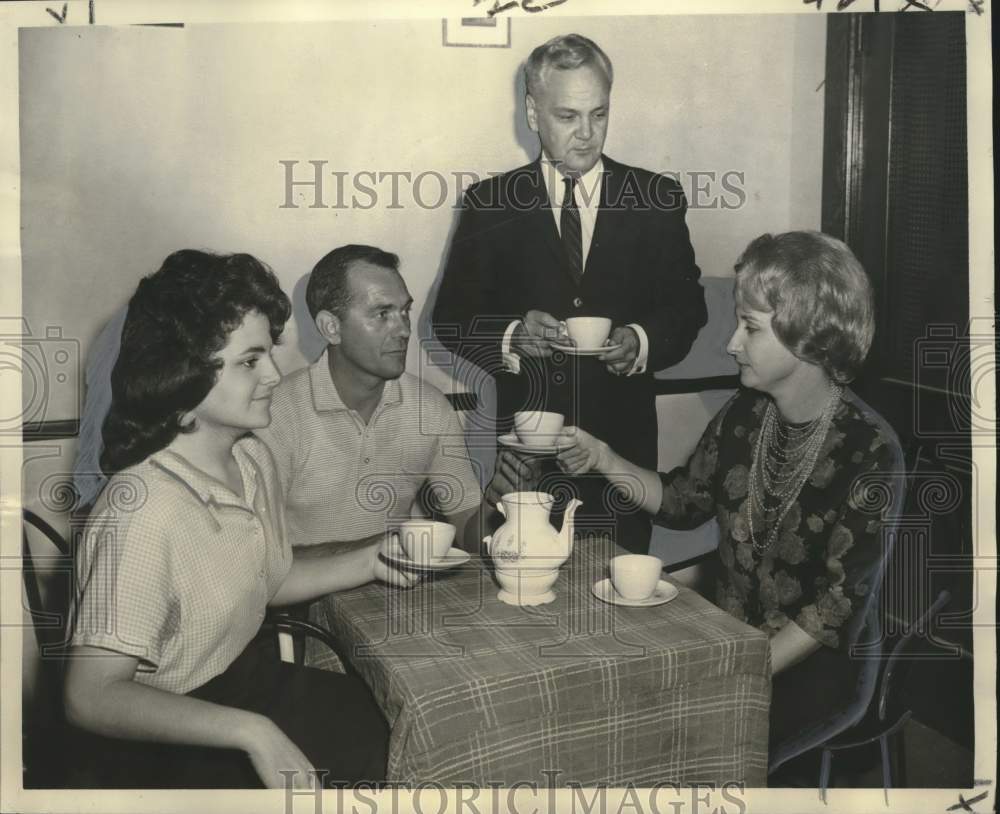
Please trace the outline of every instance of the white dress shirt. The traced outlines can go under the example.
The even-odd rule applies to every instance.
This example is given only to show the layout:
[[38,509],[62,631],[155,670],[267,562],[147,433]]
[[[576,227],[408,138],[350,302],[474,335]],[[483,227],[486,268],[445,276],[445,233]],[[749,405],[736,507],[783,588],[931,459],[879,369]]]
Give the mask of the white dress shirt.
[[[600,206],[604,172],[603,160],[599,159],[591,169],[581,176],[574,186],[574,199],[579,212],[581,229],[583,266],[585,271]],[[562,203],[565,192],[563,180],[565,176],[558,170],[553,162],[543,153],[541,170],[557,231],[561,232],[561,219]],[[515,320],[510,323],[505,331],[501,346],[502,360],[505,368],[512,373],[520,373],[520,359],[511,349],[513,335],[520,321]],[[638,323],[631,323],[626,326],[632,328],[639,338],[639,350],[632,367],[625,373],[629,376],[645,372],[648,356],[648,338],[644,329]]]

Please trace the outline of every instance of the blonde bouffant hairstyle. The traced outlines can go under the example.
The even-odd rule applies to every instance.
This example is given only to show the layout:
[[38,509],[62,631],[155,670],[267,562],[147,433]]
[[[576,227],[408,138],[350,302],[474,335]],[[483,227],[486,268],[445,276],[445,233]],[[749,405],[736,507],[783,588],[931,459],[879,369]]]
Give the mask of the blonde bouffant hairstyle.
[[874,333],[874,297],[871,282],[857,258],[842,241],[817,231],[794,231],[776,235],[764,234],[751,242],[736,263],[735,297],[737,302],[754,309],[773,313],[771,326],[779,340],[799,359],[821,366],[833,382],[845,384],[856,376],[870,348]]

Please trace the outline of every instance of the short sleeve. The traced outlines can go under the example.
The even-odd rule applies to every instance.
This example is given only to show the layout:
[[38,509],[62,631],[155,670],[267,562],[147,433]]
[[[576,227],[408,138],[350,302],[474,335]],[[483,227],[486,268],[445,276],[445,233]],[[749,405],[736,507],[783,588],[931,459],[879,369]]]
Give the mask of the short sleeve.
[[286,523],[283,489],[273,454],[267,444],[257,437],[251,436],[241,440],[242,447],[255,465],[258,487],[254,499],[253,509],[264,528],[267,542],[266,560],[268,579],[268,599],[273,598],[287,577],[291,568],[293,556]]
[[677,467],[665,474],[660,473],[663,494],[660,508],[654,520],[658,524],[676,529],[693,529],[714,516],[719,447],[724,418],[733,400],[731,399],[713,418],[703,433],[694,451],[685,464]]
[[178,633],[180,624],[180,605],[173,583],[171,548],[165,524],[140,508],[134,515],[125,515],[109,510],[89,523],[79,550],[77,563],[78,585],[72,627],[71,644],[94,646],[138,658],[145,670],[158,667],[167,643]]
[[457,414],[442,394],[437,394],[441,402],[435,453],[425,484],[423,494],[427,507],[450,517],[479,506],[483,497],[479,481],[475,474],[465,442],[465,435]]

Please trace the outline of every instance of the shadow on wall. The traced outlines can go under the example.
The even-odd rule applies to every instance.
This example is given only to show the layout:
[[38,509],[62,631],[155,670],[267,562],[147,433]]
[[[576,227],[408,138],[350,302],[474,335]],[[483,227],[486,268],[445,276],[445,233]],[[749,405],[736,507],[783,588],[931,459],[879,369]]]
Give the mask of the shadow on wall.
[[306,301],[306,289],[311,271],[299,278],[293,288],[292,299],[293,318],[297,331],[297,342],[300,352],[308,364],[315,362],[328,344],[316,327],[308,308]]
[[[442,248],[436,273],[417,321],[415,332],[420,341],[419,364],[435,367],[447,374],[458,385],[457,390],[474,393],[478,399],[476,409],[462,413],[466,444],[483,488],[490,479],[494,470],[496,451],[496,393],[493,378],[474,365],[454,357],[434,337],[432,317],[448,256],[461,213],[457,208],[453,213],[446,240]],[[533,161],[539,154],[538,138],[528,125],[524,105],[526,89],[523,69],[519,68],[513,75],[511,88],[515,101],[514,108],[517,112],[511,123],[515,140],[525,153],[524,164]]]
[[480,368],[452,354],[438,341],[433,330],[433,311],[443,276],[449,250],[459,221],[460,211],[454,210],[447,238],[439,259],[437,270],[422,309],[417,318],[414,332],[420,344],[417,356],[421,369],[413,372],[424,380],[423,369],[424,365],[442,370],[456,384],[455,392],[472,392],[476,397],[476,408],[460,413],[465,435],[465,443],[482,488],[486,486],[493,474],[496,456],[496,392],[493,378]]
[[514,118],[513,126],[515,138],[517,142],[525,152],[527,162],[533,161],[539,155],[540,149],[537,135],[532,131],[528,125],[525,109],[526,83],[523,69],[519,69],[515,74],[514,78],[513,89],[515,100],[514,108],[517,112]]
[[676,365],[655,373],[655,378],[664,380],[695,379],[739,375],[739,367],[726,349],[736,327],[734,288],[733,277],[702,276],[700,282],[705,292],[705,298],[708,315],[707,323],[701,328],[689,353]]

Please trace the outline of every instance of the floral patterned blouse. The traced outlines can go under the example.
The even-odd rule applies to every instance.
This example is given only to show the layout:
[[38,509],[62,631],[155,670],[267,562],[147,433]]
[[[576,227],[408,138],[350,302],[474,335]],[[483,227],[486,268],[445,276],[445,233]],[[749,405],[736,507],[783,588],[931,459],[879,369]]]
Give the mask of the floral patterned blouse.
[[[883,554],[882,528],[901,506],[903,483],[902,455],[894,431],[851,391],[845,389],[815,467],[783,521],[775,542],[760,555],[752,546],[747,518],[749,467],[769,397],[752,390],[740,390],[713,418],[687,463],[661,476],[664,497],[655,522],[673,528],[693,528],[715,516],[720,528],[720,570],[716,588],[716,604],[736,617],[773,635],[791,620],[825,646],[844,649],[856,642],[870,594],[877,586]],[[755,515],[754,529],[764,528]]]

